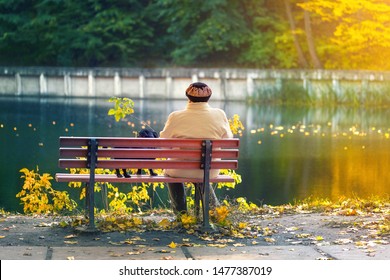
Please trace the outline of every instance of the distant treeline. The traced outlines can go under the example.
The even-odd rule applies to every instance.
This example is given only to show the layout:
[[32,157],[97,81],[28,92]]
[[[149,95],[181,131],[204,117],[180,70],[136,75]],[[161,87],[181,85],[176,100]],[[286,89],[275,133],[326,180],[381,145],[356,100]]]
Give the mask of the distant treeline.
[[0,65],[16,66],[127,67],[224,67],[328,69],[353,69],[390,70],[390,1],[384,0],[191,0],[0,0]]

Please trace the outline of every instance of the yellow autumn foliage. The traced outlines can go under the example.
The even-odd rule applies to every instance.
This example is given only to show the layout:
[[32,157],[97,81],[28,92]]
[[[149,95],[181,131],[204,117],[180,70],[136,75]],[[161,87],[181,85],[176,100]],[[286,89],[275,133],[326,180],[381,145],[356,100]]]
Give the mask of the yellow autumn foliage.
[[23,211],[26,213],[35,213],[39,214],[54,213],[58,213],[65,210],[71,211],[76,208],[76,203],[71,199],[69,198],[69,194],[65,191],[58,191],[54,189],[51,184],[53,177],[49,174],[45,173],[41,175],[37,166],[37,171],[24,168],[19,171],[24,174],[20,177],[24,179],[24,183],[20,192],[15,196],[20,199],[20,200],[23,205]]
[[197,221],[196,217],[188,214],[184,214],[180,216],[181,224],[182,222],[183,227],[187,229],[192,225],[194,225]]
[[332,33],[326,34],[321,34],[323,41],[321,49],[327,51],[327,55],[323,55],[325,67],[329,69],[360,69],[379,70],[390,69],[390,31],[389,27],[390,21],[390,3],[385,1],[373,0],[309,0],[296,4],[304,9],[319,16],[321,21],[317,22],[319,29],[329,31],[330,28]]
[[226,205],[222,205],[215,208],[215,209],[210,211],[210,215],[217,223],[221,225],[225,225],[228,221],[227,222],[227,218],[229,214],[229,209]]
[[229,122],[230,128],[234,136],[235,135],[241,135],[243,130],[245,129],[244,125],[243,124],[240,120],[240,116],[238,114],[234,114],[233,117],[228,120]]

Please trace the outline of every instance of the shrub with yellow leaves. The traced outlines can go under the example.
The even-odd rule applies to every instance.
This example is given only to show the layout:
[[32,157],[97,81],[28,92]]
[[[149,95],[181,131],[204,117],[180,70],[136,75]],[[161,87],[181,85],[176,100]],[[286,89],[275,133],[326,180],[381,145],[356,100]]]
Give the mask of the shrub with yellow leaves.
[[[139,185],[134,185],[129,192],[125,193],[124,192],[120,192],[118,187],[111,183],[104,183],[96,182],[94,188],[95,192],[102,192],[103,188],[107,190],[107,198],[102,198],[107,200],[108,209],[107,210],[115,212],[124,213],[129,213],[135,210],[142,212],[142,206],[152,201],[147,190],[151,187],[154,191],[158,187],[162,188],[165,186],[161,183],[157,183],[151,184],[143,183]],[[88,174],[89,170],[87,169],[79,169],[74,168],[69,170],[73,174]],[[116,170],[104,169],[95,169],[96,174],[113,174]],[[83,184],[79,183],[74,183],[72,182],[67,185],[72,188],[81,188]],[[80,200],[85,199],[86,192],[84,187],[80,191]],[[131,173],[134,173],[138,170],[131,170]]]
[[215,220],[218,224],[223,226],[228,224],[229,222],[227,219],[228,216],[230,211],[229,212],[229,207],[225,206],[227,205],[224,205],[216,207],[213,211],[212,209],[210,212],[210,217]]
[[236,135],[241,135],[243,130],[245,129],[244,125],[243,124],[240,120],[240,118],[238,114],[234,114],[233,117],[228,120],[229,122],[230,128],[233,134]]
[[236,200],[238,204],[238,210],[242,212],[244,212],[253,211],[258,209],[258,206],[255,204],[251,202],[248,203],[246,199],[242,197],[240,197],[236,199]]
[[242,182],[241,175],[236,173],[235,170],[227,169],[222,169],[221,171],[220,169],[220,174],[225,175],[227,175],[233,178],[234,180],[234,182],[233,183],[229,183],[225,182],[218,183],[216,187],[219,189],[224,188],[224,187],[234,189],[236,185]]
[[110,197],[113,197],[109,204],[109,210],[119,213],[124,213],[131,212],[132,208],[128,207],[126,203],[127,201],[127,195],[123,193],[119,192],[117,192],[112,196],[110,193]]
[[20,177],[25,179],[21,191],[15,196],[21,199],[23,206],[23,211],[26,213],[35,213],[39,214],[54,213],[58,213],[65,210],[72,211],[77,205],[75,201],[69,198],[69,194],[65,191],[58,191],[52,188],[51,182],[52,178],[49,173],[39,174],[38,166],[36,171],[24,168],[19,171],[24,174]]
[[183,227],[187,229],[192,225],[196,224],[197,220],[196,217],[188,214],[184,214],[180,216],[181,224],[182,222]]
[[113,97],[108,100],[108,101],[114,103],[114,108],[109,109],[108,113],[106,114],[114,116],[117,122],[129,115],[133,114],[134,112],[134,103],[132,99],[126,98]]

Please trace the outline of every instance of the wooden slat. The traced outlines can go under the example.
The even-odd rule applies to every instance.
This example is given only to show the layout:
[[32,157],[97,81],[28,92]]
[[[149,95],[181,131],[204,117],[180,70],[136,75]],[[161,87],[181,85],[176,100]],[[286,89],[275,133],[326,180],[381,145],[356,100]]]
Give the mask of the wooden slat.
[[[127,158],[138,158],[142,159],[153,158],[181,158],[199,160],[201,157],[201,150],[189,150],[167,149],[127,149],[116,148],[112,149],[98,149],[98,157]],[[238,158],[238,149],[230,150],[217,150],[212,152],[212,156],[215,158],[226,158],[233,159]]]
[[[151,183],[156,182],[169,183],[178,182],[183,183],[188,182],[199,183],[203,182],[203,179],[195,178],[177,178],[158,175],[160,176],[138,175],[131,175],[131,178],[119,178],[113,174],[95,174],[95,181],[98,182],[126,183],[142,183],[140,182]],[[89,182],[89,174],[78,174],[60,173],[56,173],[56,180],[59,182]],[[218,177],[209,179],[213,183],[226,182],[234,182],[234,179],[227,175],[219,175]]]
[[[175,158],[198,159],[201,157],[201,150],[188,150],[166,149],[130,149],[116,148],[110,149],[102,148],[98,150],[98,157],[121,158]],[[86,148],[60,148],[60,157],[68,158],[75,157],[86,157],[88,152]],[[238,149],[231,149],[227,150],[216,150],[212,152],[213,158],[226,158],[233,159],[238,158]]]
[[[105,160],[103,159],[98,161],[96,168],[108,168],[112,169],[119,168],[149,168],[153,169],[166,168],[194,169],[200,169],[200,162],[192,161],[168,161],[148,160],[144,160],[136,159],[138,160],[122,159],[117,159]],[[83,159],[59,159],[59,167],[64,168],[87,168],[87,160]]]
[[[98,168],[118,168],[117,165],[120,168],[134,168],[169,169],[200,169],[200,161],[174,160],[162,160],[164,161],[156,160],[124,160],[120,159],[118,160],[102,160],[98,162]],[[216,160],[211,162],[211,169],[238,169],[238,160],[228,160],[220,161]]]
[[100,146],[115,147],[154,147],[158,148],[169,147],[176,147],[195,148],[199,148],[201,144],[201,140],[195,139],[175,139],[153,138],[121,138],[98,138],[98,142]]
[[60,148],[60,157],[68,158],[73,157],[86,157],[88,152],[87,148]]
[[[99,160],[96,168],[107,168],[111,169],[120,168],[139,168],[162,169],[200,169],[200,161],[171,160],[144,160],[136,159],[138,160],[124,159],[112,159],[110,160]],[[59,159],[59,167],[64,168],[87,168],[87,160],[81,159]],[[211,162],[211,169],[238,169],[238,160],[228,160],[220,161],[216,160]]]
[[[120,137],[96,137],[99,146],[112,147],[175,147],[179,147],[196,148],[200,146],[202,140],[198,139],[175,139],[153,138],[142,138]],[[87,145],[90,138],[92,137],[60,137],[60,147],[73,146],[83,146]]]
[[138,160],[120,159],[116,159],[114,160],[102,160],[98,161],[98,165],[97,168],[137,168],[164,169],[168,169],[172,168],[179,169],[200,169],[200,161],[189,161],[177,160],[173,161],[169,160],[144,160],[136,159]]
[[101,157],[124,158],[137,158],[141,159],[160,158],[184,158],[198,160],[201,156],[201,150],[191,150],[157,149],[120,149],[114,148],[116,149],[98,149],[98,156]]
[[239,140],[238,138],[234,138],[232,139],[217,139],[213,140],[213,148],[239,148]]
[[60,142],[60,146],[62,147],[71,146],[87,146],[90,139],[91,138],[85,137],[61,137],[59,138]]
[[[176,147],[197,148],[202,144],[202,139],[183,139],[147,138],[116,137],[96,137],[99,146],[114,147]],[[60,146],[63,147],[80,146],[84,146],[88,145],[89,140],[94,137],[60,137]],[[222,140],[213,140],[213,147],[235,148],[239,148],[239,139],[224,139]]]

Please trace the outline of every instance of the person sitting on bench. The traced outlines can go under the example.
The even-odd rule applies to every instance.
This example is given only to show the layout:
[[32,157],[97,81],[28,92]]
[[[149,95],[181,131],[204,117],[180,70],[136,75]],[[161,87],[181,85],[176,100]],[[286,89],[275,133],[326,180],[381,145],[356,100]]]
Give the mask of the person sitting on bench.
[[[160,133],[160,138],[192,138],[215,139],[234,138],[230,128],[228,120],[224,111],[220,109],[211,107],[208,103],[213,91],[205,84],[200,82],[196,82],[189,85],[185,92],[188,99],[186,107],[182,110],[172,112],[168,117],[167,121],[164,128]],[[177,213],[186,213],[187,209],[185,188],[183,183],[169,183],[168,188],[173,210]],[[203,173],[201,169],[197,170],[183,170],[167,169],[164,174],[171,177],[190,178],[203,178]],[[211,170],[210,174],[210,178],[216,177],[219,174],[219,170]],[[210,194],[212,194],[212,200],[216,200],[214,192],[210,188]]]

